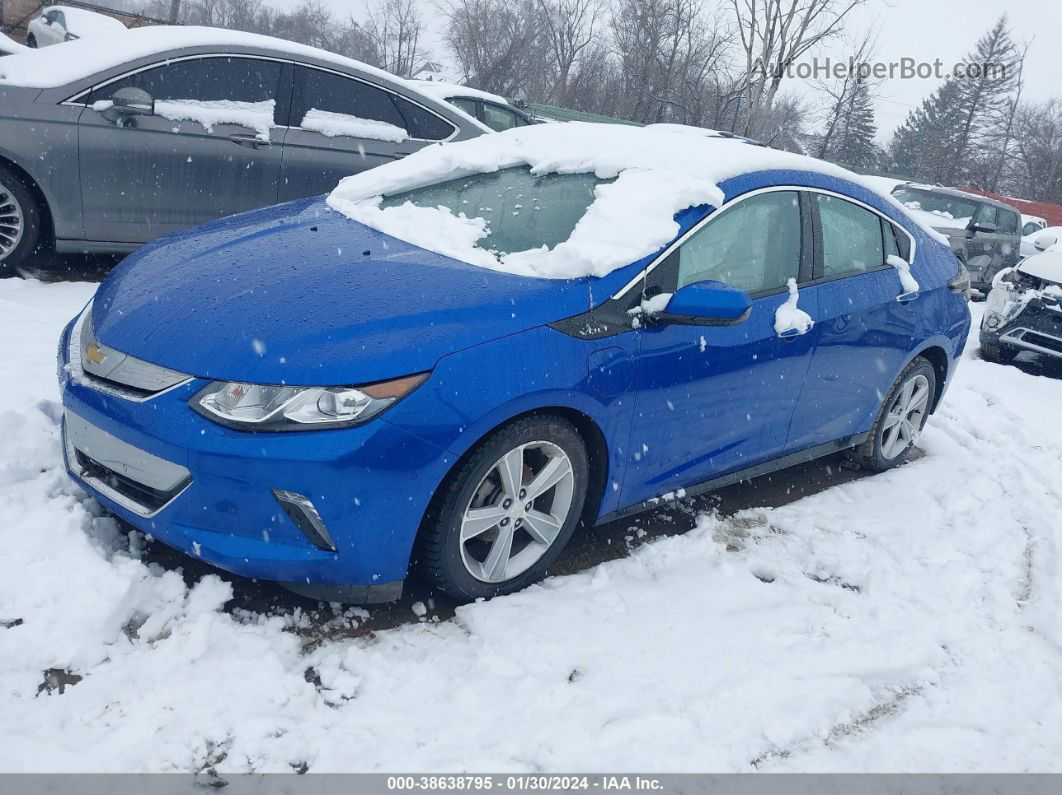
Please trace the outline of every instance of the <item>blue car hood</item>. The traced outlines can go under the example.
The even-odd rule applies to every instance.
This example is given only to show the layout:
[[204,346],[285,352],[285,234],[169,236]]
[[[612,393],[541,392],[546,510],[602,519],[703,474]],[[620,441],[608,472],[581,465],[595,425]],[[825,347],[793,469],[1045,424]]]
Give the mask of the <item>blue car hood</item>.
[[163,239],[126,258],[101,285],[94,302],[93,325],[97,340],[141,359],[204,378],[299,385],[341,385],[365,383],[431,369],[440,358],[458,350],[586,311],[591,297],[588,280],[561,281],[512,276],[472,266],[400,241],[333,212],[321,199],[311,199],[244,214]]

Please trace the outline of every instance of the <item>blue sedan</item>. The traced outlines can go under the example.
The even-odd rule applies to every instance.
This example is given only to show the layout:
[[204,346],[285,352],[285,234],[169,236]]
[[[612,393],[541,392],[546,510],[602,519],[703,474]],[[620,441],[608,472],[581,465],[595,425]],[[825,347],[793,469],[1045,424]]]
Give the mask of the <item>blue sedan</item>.
[[[559,136],[560,125],[542,125],[424,151],[394,166],[394,175],[419,173],[419,180],[369,202],[365,224],[318,197],[233,217],[150,244],[121,263],[64,332],[59,347],[66,463],[70,474],[112,513],[169,545],[236,574],[275,581],[310,597],[360,602],[397,599],[411,570],[461,601],[513,592],[545,576],[579,525],[606,522],[647,509],[670,495],[701,492],[841,450],[878,472],[904,462],[950,381],[969,329],[965,275],[948,247],[890,200],[860,185],[855,176],[738,141],[630,128],[608,162],[582,151],[564,166],[563,138],[549,141],[560,167],[517,161],[528,136]],[[688,168],[741,154],[730,175],[698,199],[698,180],[646,182],[647,161],[637,160],[626,183],[623,157],[655,148],[707,153]],[[615,199],[622,184],[654,185],[660,196],[627,198],[666,208],[664,220],[646,218],[645,250],[586,240],[619,220],[595,203]],[[576,239],[596,272],[553,278],[534,269]],[[389,212],[437,214],[449,227],[370,225]],[[473,223],[478,249],[465,258],[443,232]],[[608,237],[637,242],[641,233],[625,217]],[[517,158],[486,157],[481,172],[468,164],[504,143]],[[455,150],[462,164],[445,173]]]

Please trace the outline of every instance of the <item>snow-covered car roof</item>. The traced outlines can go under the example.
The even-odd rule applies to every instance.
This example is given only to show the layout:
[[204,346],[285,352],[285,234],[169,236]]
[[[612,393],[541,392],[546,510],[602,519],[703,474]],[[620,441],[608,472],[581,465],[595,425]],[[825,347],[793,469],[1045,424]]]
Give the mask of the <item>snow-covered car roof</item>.
[[0,34],[0,55],[12,55],[24,52],[29,52],[30,48],[15,41],[1,32]]
[[416,80],[409,79],[404,82],[417,90],[443,100],[448,100],[455,97],[474,99],[479,99],[496,103],[502,105],[509,105],[508,100],[499,95],[466,86],[438,81]]
[[[766,170],[788,170],[818,173],[851,181],[877,193],[877,189],[846,169],[817,159],[756,145],[709,130],[678,125],[635,126],[576,122],[525,126],[468,141],[427,147],[405,158],[344,179],[328,197],[329,206],[352,219],[429,250],[493,270],[549,278],[599,277],[646,257],[674,238],[680,230],[674,216],[684,209],[701,205],[720,206],[726,198],[720,184],[739,175]],[[549,249],[541,248],[499,255],[476,245],[487,234],[484,219],[455,215],[446,207],[420,207],[410,203],[382,208],[382,198],[436,183],[527,165],[535,175],[591,173],[608,182],[596,185],[594,198],[568,239]],[[947,239],[925,227],[933,238],[944,243]],[[891,195],[880,194],[902,211]]]
[[110,36],[117,32],[123,32],[127,30],[126,26],[118,20],[106,15],[79,8],[60,5],[54,5],[43,9],[42,14],[52,11],[61,11],[65,17],[67,31],[81,38]]
[[298,57],[315,59],[372,74],[392,83],[404,82],[393,75],[364,63],[316,48],[272,37],[217,28],[189,26],[155,26],[133,29],[124,29],[102,39],[97,38],[81,39],[64,44],[61,58],[45,49],[26,51],[0,60],[0,82],[34,88],[57,88],[135,60],[185,48],[201,47],[214,48],[220,51],[236,47],[257,48]]

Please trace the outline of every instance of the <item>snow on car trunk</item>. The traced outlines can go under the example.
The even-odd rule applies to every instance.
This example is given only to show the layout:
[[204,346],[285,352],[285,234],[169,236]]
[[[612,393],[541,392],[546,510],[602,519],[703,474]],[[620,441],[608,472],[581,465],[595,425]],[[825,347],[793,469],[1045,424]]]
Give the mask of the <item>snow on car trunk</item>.
[[7,353],[0,361],[0,540],[0,771],[185,771],[474,770],[851,770],[1059,770],[1062,729],[1062,527],[1062,426],[1052,421],[1062,382],[979,361],[972,350],[920,443],[926,455],[899,469],[835,487],[783,507],[701,518],[695,531],[646,545],[625,558],[570,576],[553,578],[515,595],[460,608],[452,621],[420,620],[366,637],[303,646],[291,628],[305,618],[223,611],[232,587],[213,574],[188,586],[178,572],[144,561],[142,535],[128,533],[66,479],[61,466],[54,350],[60,327],[86,303],[93,285],[0,281],[0,325]]

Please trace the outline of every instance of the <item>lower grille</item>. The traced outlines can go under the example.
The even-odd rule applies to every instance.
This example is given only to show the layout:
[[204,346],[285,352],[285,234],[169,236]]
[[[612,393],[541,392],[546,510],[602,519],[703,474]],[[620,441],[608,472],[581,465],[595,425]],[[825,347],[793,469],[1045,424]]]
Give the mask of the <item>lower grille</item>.
[[81,469],[81,476],[87,480],[94,480],[105,484],[122,496],[142,507],[149,513],[155,513],[169,502],[187,486],[190,479],[183,481],[176,487],[167,491],[159,490],[138,482],[98,462],[79,450],[75,450],[76,460]]
[[1032,331],[1029,331],[1024,334],[1022,339],[1027,343],[1062,354],[1062,340]]
[[149,453],[117,438],[90,423],[71,411],[66,411],[64,425],[64,435],[67,463],[73,474],[90,487],[127,510],[146,518],[154,516],[188,487],[193,480],[187,468]]

